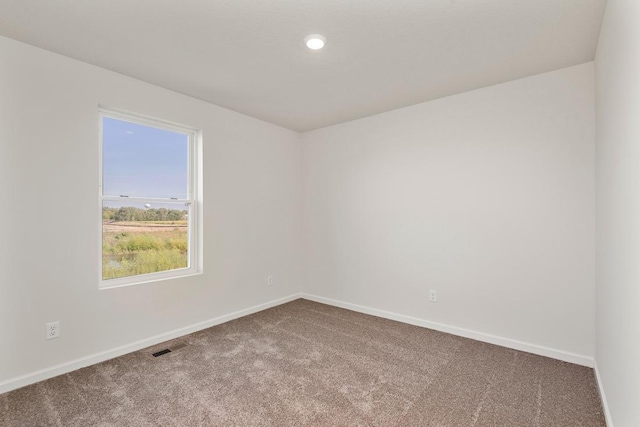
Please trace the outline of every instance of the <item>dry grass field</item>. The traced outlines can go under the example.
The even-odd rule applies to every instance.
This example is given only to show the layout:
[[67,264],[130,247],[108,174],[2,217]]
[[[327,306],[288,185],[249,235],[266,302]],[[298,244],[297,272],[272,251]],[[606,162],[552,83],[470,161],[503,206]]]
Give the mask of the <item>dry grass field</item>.
[[102,274],[103,280],[177,269],[188,267],[188,225],[186,220],[178,221],[103,221],[103,245]]

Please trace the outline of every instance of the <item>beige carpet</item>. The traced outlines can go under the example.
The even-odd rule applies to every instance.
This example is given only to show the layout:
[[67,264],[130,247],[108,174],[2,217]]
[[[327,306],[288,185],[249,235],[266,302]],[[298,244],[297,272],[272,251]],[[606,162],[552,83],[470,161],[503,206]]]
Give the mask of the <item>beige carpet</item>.
[[[592,369],[303,300],[293,302],[147,349],[29,386],[0,396],[0,425],[4,427],[31,426],[433,426],[605,426]],[[151,353],[183,342],[188,346],[156,358]]]

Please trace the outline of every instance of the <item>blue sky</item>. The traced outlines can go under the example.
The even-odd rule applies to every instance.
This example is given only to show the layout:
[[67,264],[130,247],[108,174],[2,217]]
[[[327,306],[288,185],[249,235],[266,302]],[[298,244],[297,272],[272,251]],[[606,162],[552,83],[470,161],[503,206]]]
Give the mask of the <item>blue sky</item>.
[[187,176],[188,160],[188,135],[128,122],[107,117],[103,117],[103,194],[111,196],[127,195],[131,197],[176,198],[185,199],[188,195],[188,180]]

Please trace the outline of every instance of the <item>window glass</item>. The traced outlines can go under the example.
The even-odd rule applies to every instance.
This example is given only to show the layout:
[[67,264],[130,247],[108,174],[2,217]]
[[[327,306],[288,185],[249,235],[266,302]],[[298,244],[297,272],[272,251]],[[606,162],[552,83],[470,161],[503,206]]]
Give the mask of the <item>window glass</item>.
[[103,133],[103,194],[114,196],[126,195],[132,197],[165,198],[187,199],[188,191],[188,179],[189,135],[108,117],[104,117],[102,125]]
[[197,234],[195,217],[198,202],[193,195],[197,180],[195,155],[196,131],[154,120],[101,110],[101,150],[102,158],[101,193],[101,288],[158,280],[198,272],[196,262]]

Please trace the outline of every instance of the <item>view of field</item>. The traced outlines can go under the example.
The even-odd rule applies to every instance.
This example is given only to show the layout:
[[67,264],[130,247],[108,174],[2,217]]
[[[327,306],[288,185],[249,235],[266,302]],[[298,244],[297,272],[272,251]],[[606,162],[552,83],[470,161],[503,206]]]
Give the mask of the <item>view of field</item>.
[[160,209],[152,209],[146,210],[130,207],[123,208],[103,208],[102,267],[102,280],[177,269],[188,267],[188,228],[187,211]]

